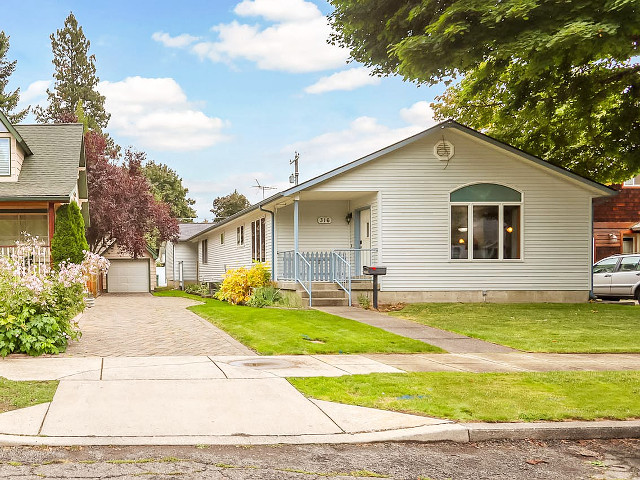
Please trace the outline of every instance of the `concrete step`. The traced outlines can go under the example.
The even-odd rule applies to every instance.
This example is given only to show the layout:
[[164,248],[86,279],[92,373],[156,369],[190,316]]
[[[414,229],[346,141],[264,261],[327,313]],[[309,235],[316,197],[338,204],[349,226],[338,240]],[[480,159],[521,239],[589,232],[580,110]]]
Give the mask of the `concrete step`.
[[[344,298],[346,294],[343,290],[320,290],[312,289],[312,296],[315,298]],[[304,298],[308,298],[308,293],[304,290],[299,294]]]
[[312,297],[312,306],[348,306],[348,298],[320,298]]

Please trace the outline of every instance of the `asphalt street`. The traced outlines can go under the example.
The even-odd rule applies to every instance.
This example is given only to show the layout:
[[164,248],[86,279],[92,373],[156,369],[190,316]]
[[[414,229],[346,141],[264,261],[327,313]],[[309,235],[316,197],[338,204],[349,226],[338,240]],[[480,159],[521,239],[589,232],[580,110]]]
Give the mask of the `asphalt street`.
[[0,478],[8,480],[39,478],[54,479],[126,479],[133,478],[162,479],[319,479],[327,478],[350,479],[370,477],[399,479],[446,480],[511,480],[596,479],[601,480],[640,479],[640,440],[549,441],[498,441],[462,444],[445,442],[428,444],[408,443],[388,443],[349,445],[197,446],[187,447],[3,447],[0,451]]

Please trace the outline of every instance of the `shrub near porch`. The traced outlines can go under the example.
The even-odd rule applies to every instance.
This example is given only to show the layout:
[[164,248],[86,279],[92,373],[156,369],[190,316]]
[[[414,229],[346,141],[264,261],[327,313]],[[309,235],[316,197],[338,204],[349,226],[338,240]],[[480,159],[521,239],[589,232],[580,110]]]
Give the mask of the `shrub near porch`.
[[268,355],[288,354],[387,353],[442,352],[439,348],[351,320],[313,310],[280,309],[276,308],[255,308],[244,306],[231,305],[217,300],[205,299],[175,291],[156,292],[157,296],[183,296],[205,302],[204,304],[188,307],[192,311],[228,333],[239,341],[261,354]]
[[500,304],[456,303],[440,304],[432,303],[407,305],[403,310],[391,314],[416,322],[530,352],[581,353],[640,353],[640,308],[636,306],[594,303],[576,304]]

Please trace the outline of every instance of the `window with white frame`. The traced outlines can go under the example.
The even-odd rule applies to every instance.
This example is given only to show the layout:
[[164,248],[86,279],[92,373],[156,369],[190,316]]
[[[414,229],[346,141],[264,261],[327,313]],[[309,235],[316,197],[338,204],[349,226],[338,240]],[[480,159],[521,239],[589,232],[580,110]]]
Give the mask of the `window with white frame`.
[[263,217],[251,223],[252,256],[252,261],[263,262],[266,260],[266,226],[265,217]]
[[237,227],[236,231],[237,237],[237,245],[239,246],[243,246],[244,244],[244,225],[242,225]]
[[640,187],[640,176],[637,176],[628,180],[623,183],[624,186],[629,186]]
[[0,176],[7,176],[11,175],[11,154],[10,150],[11,140],[10,138],[0,138]]
[[203,265],[208,263],[208,241],[209,240],[205,239],[201,241],[201,255]]
[[517,260],[522,258],[522,196],[520,192],[502,185],[485,183],[480,183],[459,188],[450,194],[450,258],[454,260]]

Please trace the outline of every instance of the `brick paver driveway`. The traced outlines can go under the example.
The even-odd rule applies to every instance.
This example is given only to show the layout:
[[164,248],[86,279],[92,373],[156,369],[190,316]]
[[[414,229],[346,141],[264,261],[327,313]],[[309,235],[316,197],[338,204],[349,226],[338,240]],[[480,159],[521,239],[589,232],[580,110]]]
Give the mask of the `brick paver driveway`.
[[86,309],[80,321],[80,327],[83,334],[80,342],[71,342],[64,356],[146,356],[163,355],[167,356],[180,355],[253,355],[253,352],[213,325],[185,308],[198,303],[187,298],[169,297],[155,297],[149,294],[108,294],[98,297],[95,307]]

